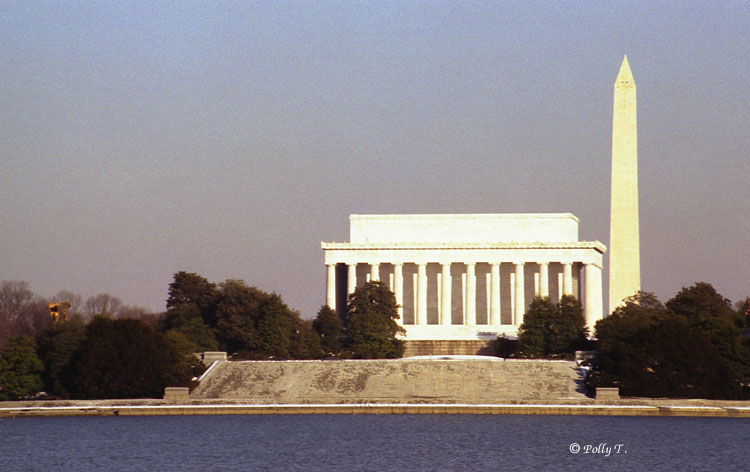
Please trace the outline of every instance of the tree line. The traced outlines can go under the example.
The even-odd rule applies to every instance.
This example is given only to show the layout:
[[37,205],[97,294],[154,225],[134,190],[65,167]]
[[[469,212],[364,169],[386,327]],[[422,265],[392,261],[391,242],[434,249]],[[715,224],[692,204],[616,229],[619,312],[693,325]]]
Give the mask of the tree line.
[[358,288],[350,297],[345,318],[341,319],[328,306],[323,306],[314,320],[304,320],[297,311],[290,309],[278,294],[265,292],[240,280],[232,279],[216,284],[194,273],[178,272],[169,286],[165,313],[151,315],[143,310],[113,310],[122,303],[111,303],[116,297],[92,297],[101,302],[92,317],[90,311],[81,312],[75,303],[71,303],[71,313],[68,322],[51,322],[45,300],[33,297],[25,283],[14,283],[26,300],[37,300],[26,304],[27,309],[16,309],[14,320],[34,319],[27,329],[11,332],[0,352],[0,400],[18,399],[41,391],[58,398],[125,398],[160,397],[165,386],[190,386],[204,368],[195,353],[218,350],[225,351],[234,359],[394,358],[403,355],[403,342],[395,337],[403,331],[395,321],[398,317],[395,297],[383,283],[373,282]]
[[95,316],[104,314],[116,318],[135,318],[152,321],[159,315],[137,306],[125,305],[118,297],[103,293],[92,296],[84,300],[81,295],[65,290],[61,291],[49,298],[42,297],[34,293],[26,281],[1,281],[0,286],[0,348],[4,346],[10,337],[25,335],[33,338],[48,326],[49,320],[48,302],[64,301],[70,304],[69,312],[70,318],[90,321]]
[[[322,306],[314,320],[306,320],[286,305],[280,295],[263,291],[235,278],[216,284],[194,273],[177,272],[169,286],[165,313],[155,314],[123,305],[117,298],[102,293],[83,302],[66,291],[53,300],[73,300],[69,321],[52,323],[44,299],[34,296],[25,282],[2,282],[0,293],[0,371],[0,400],[20,398],[43,390],[59,398],[121,398],[160,397],[165,386],[190,386],[203,367],[194,353],[216,350],[226,351],[233,359],[396,358],[405,352],[394,294],[381,282],[368,282],[351,293],[342,319],[330,307]],[[520,328],[517,349],[509,356],[532,358],[570,358],[577,349],[597,349],[599,356],[586,380],[587,388],[614,386],[627,396],[680,397],[738,399],[750,398],[750,297],[734,306],[710,285],[702,282],[683,289],[664,305],[652,293],[640,292],[595,325],[594,341],[590,340],[580,301],[565,295],[556,304],[546,297],[532,300]]]
[[328,305],[321,308],[313,321],[302,319],[297,311],[289,309],[278,294],[269,294],[238,280],[229,280],[217,285],[194,273],[178,272],[170,285],[164,324],[166,328],[182,333],[201,350],[222,349],[236,359],[318,359],[322,357],[353,358],[394,358],[403,355],[403,342],[395,337],[404,332],[395,321],[398,317],[395,297],[384,283],[370,282],[356,289],[349,297],[345,315],[342,320]]
[[556,306],[547,298],[533,299],[520,330],[517,357],[570,358],[576,349],[597,349],[598,357],[586,379],[586,386],[592,392],[598,387],[618,387],[623,396],[724,399],[750,399],[750,297],[733,306],[708,283],[700,282],[682,290],[664,304],[652,293],[640,292],[629,298],[609,316],[595,324],[595,342],[586,341],[587,330],[580,303],[572,297],[563,297]]

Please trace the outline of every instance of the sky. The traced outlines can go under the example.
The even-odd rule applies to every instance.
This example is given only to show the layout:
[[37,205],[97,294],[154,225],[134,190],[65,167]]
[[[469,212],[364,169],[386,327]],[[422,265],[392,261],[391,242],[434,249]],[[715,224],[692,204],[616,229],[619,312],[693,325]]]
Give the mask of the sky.
[[642,288],[666,301],[682,288],[704,280],[733,301],[750,295],[750,5],[740,1],[671,2],[541,1],[463,2],[361,1],[83,2],[10,0],[0,4],[0,280],[26,280],[36,294],[47,297],[66,289],[87,297],[105,292],[152,311],[164,311],[168,287],[177,271],[195,272],[214,282],[235,278],[277,294],[310,319],[325,301],[325,269],[320,241],[348,242],[348,215],[375,213],[572,213],[580,219],[580,240],[608,242],[613,83],[626,53],[637,85]]

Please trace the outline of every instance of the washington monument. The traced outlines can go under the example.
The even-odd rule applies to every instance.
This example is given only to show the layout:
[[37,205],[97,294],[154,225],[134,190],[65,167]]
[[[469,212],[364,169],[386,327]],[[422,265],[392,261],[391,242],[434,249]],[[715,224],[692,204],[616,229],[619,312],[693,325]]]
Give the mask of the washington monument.
[[609,313],[622,304],[623,299],[635,294],[640,288],[639,216],[638,209],[637,135],[636,106],[636,87],[626,55],[622,63],[614,85],[613,125],[612,132],[611,203],[610,223],[609,304]]

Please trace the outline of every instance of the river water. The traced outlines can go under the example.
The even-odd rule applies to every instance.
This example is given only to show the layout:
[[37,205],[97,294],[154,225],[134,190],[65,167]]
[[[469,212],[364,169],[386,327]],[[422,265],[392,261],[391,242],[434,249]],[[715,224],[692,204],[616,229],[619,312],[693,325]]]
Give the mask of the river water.
[[750,419],[494,415],[248,415],[242,416],[86,417],[0,419],[0,471],[393,471],[614,470],[748,470]]

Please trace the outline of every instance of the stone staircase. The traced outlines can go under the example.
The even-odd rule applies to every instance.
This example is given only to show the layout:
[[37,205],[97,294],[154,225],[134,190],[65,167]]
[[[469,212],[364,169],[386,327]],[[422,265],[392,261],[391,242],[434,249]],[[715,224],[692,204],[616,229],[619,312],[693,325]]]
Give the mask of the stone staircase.
[[498,353],[498,339],[492,340],[405,340],[405,348],[404,357],[410,357],[432,355],[471,355],[494,356]]
[[572,361],[504,360],[493,357],[437,357],[428,358],[409,358],[393,360],[289,361],[218,361],[189,396],[193,399],[236,399],[256,404],[321,403],[464,403],[475,404],[508,403],[584,399],[581,375]]

